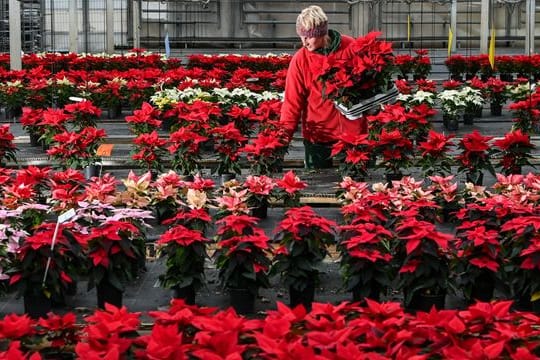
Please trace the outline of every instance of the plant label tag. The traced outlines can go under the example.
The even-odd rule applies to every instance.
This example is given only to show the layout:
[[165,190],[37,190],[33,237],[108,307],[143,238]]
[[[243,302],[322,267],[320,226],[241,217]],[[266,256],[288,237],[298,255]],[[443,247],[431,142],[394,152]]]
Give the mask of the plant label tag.
[[71,218],[77,214],[73,208],[65,212],[58,217],[58,223],[63,223]]
[[114,148],[114,144],[101,144],[98,148],[96,152],[96,155],[99,156],[111,156],[113,148]]

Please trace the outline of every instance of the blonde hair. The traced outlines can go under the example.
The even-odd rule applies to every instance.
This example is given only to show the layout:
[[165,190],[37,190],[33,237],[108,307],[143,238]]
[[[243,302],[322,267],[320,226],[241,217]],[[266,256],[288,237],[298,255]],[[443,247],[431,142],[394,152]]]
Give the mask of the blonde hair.
[[327,24],[328,20],[327,16],[320,6],[312,5],[302,10],[298,16],[296,22],[296,28],[304,30],[310,30],[323,24]]

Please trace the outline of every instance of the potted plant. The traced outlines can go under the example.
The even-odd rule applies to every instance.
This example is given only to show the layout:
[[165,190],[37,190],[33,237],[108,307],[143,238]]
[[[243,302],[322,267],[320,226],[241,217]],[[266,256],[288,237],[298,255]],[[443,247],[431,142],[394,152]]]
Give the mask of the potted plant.
[[248,139],[235,127],[234,123],[229,123],[221,126],[217,126],[209,130],[215,142],[214,148],[219,157],[220,160],[215,171],[217,174],[222,176],[222,183],[241,173],[241,169],[239,163],[240,151],[239,151]]
[[409,75],[412,74],[414,66],[414,59],[411,55],[407,54],[399,54],[401,55],[396,55],[394,58],[394,66],[398,69],[399,73],[398,76],[399,79],[409,80]]
[[538,260],[540,254],[539,250],[539,238],[540,220],[537,214],[524,213],[520,216],[511,219],[503,224],[499,229],[502,234],[501,245],[501,252],[505,264],[502,270],[503,279],[508,285],[513,296],[517,303],[516,305],[522,310],[529,311],[534,310],[538,312],[540,305],[540,278],[538,272],[540,264]]
[[115,220],[109,219],[98,225],[90,227],[86,233],[74,233],[75,238],[84,246],[86,255],[88,259],[88,290],[97,287],[97,303],[99,308],[105,309],[105,302],[121,308],[123,294],[126,283],[134,277],[134,269],[142,255],[139,248],[133,240],[141,234],[139,228],[126,220]]
[[504,138],[495,140],[492,144],[496,147],[495,154],[499,155],[500,159],[497,165],[501,167],[502,172],[507,175],[512,174],[521,174],[523,166],[532,166],[530,160],[533,158],[532,151],[537,147],[531,142],[530,135],[523,133],[520,129],[513,131],[511,131],[505,134]]
[[414,57],[413,77],[415,81],[416,80],[425,79],[430,74],[432,66],[431,65],[431,61],[428,55],[428,50],[424,49],[415,50],[416,55]]
[[13,268],[9,271],[10,279],[10,286],[15,286],[18,290],[19,295],[23,296],[25,312],[32,317],[45,317],[51,309],[53,300],[60,302],[63,301],[66,292],[80,266],[82,257],[80,245],[68,237],[65,232],[72,224],[59,224],[55,232],[56,223],[44,223],[34,230],[33,234],[26,237],[17,250]]
[[133,133],[137,136],[146,133],[150,133],[157,128],[159,128],[162,123],[159,119],[160,111],[152,106],[150,103],[144,102],[141,108],[134,111],[132,116],[126,116],[125,120]]
[[380,295],[385,293],[387,289],[391,286],[391,281],[394,277],[391,265],[394,235],[382,225],[374,222],[361,222],[359,221],[353,224],[341,226],[340,229],[344,239],[337,244],[341,254],[341,260],[340,265],[346,291],[352,291],[352,297],[353,301],[362,301],[367,298],[380,302]]
[[181,127],[176,131],[172,132],[169,137],[169,145],[167,149],[172,157],[171,164],[171,168],[182,175],[192,176],[199,171],[200,167],[201,149],[201,144],[208,140],[208,137],[200,135],[190,127]]
[[309,206],[290,208],[285,214],[284,219],[277,225],[275,240],[279,242],[280,246],[276,251],[275,261],[272,270],[274,274],[280,274],[284,284],[289,290],[291,308],[301,304],[309,310],[314,299],[315,288],[319,281],[319,268],[323,260],[328,255],[328,246],[335,244],[335,235],[336,223],[319,215]]
[[136,137],[133,141],[135,148],[131,156],[133,160],[141,166],[141,167],[154,175],[156,175],[163,171],[164,167],[164,158],[167,152],[166,145],[168,140],[160,138],[156,130],[155,130],[150,133],[143,133]]
[[464,108],[463,117],[465,125],[472,125],[474,120],[475,115],[478,111],[478,108],[482,107],[484,102],[484,98],[480,89],[474,88],[470,86],[464,86],[459,93],[462,98],[464,103]]
[[455,135],[447,135],[430,130],[425,141],[419,143],[417,148],[419,152],[419,156],[417,156],[417,166],[419,166],[425,176],[439,175],[444,176],[451,173],[451,167],[453,164],[453,160],[450,154],[450,152],[453,146],[452,140]]
[[276,130],[269,128],[265,128],[254,138],[241,149],[246,155],[247,160],[251,167],[251,173],[254,175],[270,175],[280,171],[283,164],[283,160],[288,148],[285,133],[280,130]]
[[18,150],[14,142],[15,138],[14,136],[10,131],[10,124],[4,124],[0,126],[0,166],[5,167],[8,161],[17,162],[17,159],[15,155],[17,150]]
[[455,219],[455,214],[461,207],[460,203],[462,199],[458,190],[458,184],[454,179],[454,175],[449,175],[445,177],[436,175],[428,177],[431,182],[432,183],[428,186],[427,191],[434,196],[434,200],[440,208],[442,215],[439,219],[443,222],[453,222]]
[[294,172],[295,171],[290,170],[280,179],[276,180],[277,189],[276,194],[277,199],[283,201],[283,205],[285,208],[294,207],[300,207],[300,202],[301,190],[305,189],[308,184],[300,179]]
[[243,185],[248,190],[247,195],[247,204],[251,211],[252,216],[262,219],[266,218],[269,203],[269,199],[272,194],[273,190],[276,186],[276,184],[273,179],[267,176],[263,175],[260,176],[248,175]]
[[356,180],[363,179],[367,176],[369,165],[373,165],[375,160],[372,156],[373,152],[374,142],[368,138],[368,134],[360,134],[352,135],[343,135],[339,136],[339,140],[332,146],[331,156],[340,164],[339,169],[342,176],[349,176]]
[[480,219],[472,221],[467,221],[458,226],[455,239],[451,242],[452,254],[451,267],[452,271],[455,275],[455,282],[458,288],[462,291],[465,298],[470,302],[474,300],[488,302],[492,300],[499,270],[504,264],[501,253],[501,245],[498,231],[489,227],[487,220]]
[[462,139],[458,142],[457,148],[461,151],[454,157],[458,165],[458,173],[466,173],[467,181],[477,185],[482,185],[483,181],[483,170],[486,170],[495,176],[495,171],[491,160],[494,149],[491,149],[490,142],[494,137],[488,136],[483,136],[476,130],[471,133],[464,135]]
[[[346,116],[355,115],[354,110],[363,107],[362,100],[370,99],[379,94],[388,92],[393,86],[392,75],[394,70],[393,63],[392,44],[378,39],[380,32],[371,32],[363,36],[358,37],[350,47],[352,54],[348,59],[338,59],[331,54],[322,58],[323,62],[320,73],[316,74],[323,87],[323,96],[334,101],[338,110]],[[377,108],[381,103],[374,103]],[[357,115],[351,118],[358,118]]]
[[461,55],[452,55],[445,60],[445,64],[449,72],[452,79],[458,81],[463,81],[463,76],[466,71],[466,58]]
[[50,148],[47,150],[47,154],[59,162],[62,168],[84,169],[87,180],[97,174],[96,164],[99,158],[97,154],[97,150],[99,146],[103,142],[106,137],[106,133],[104,129],[99,129],[89,126],[73,132],[67,131],[54,135]]
[[466,105],[464,100],[459,90],[454,89],[446,89],[438,93],[437,97],[440,103],[441,109],[443,113],[443,124],[448,130],[453,131],[458,130],[459,124],[459,119],[463,113]]
[[160,286],[174,290],[174,298],[183,298],[187,304],[194,305],[195,301],[196,291],[204,284],[204,262],[207,257],[206,250],[206,244],[208,241],[201,231],[190,229],[182,225],[177,225],[170,228],[160,236],[157,244],[162,246],[162,251],[167,258],[166,263],[166,272],[159,276]]
[[404,306],[412,310],[429,311],[432,305],[439,309],[444,308],[446,294],[449,287],[449,242],[452,238],[452,235],[439,232],[433,223],[413,218],[400,220],[397,224],[395,232],[396,236],[396,247],[394,251],[393,263],[398,272],[395,289],[403,290],[404,300]]
[[501,116],[502,112],[502,108],[508,97],[507,91],[506,90],[508,83],[499,79],[495,77],[490,77],[486,82],[486,91],[487,97],[490,102],[490,111],[492,116]]
[[403,176],[403,170],[409,169],[411,164],[412,164],[413,148],[412,142],[398,129],[390,131],[383,129],[381,133],[375,136],[374,143],[375,152],[381,157],[381,161],[376,165],[380,168],[384,169],[386,176],[386,181],[390,184],[395,180],[400,180]]
[[231,304],[238,313],[252,313],[254,309],[254,302],[260,287],[265,288],[269,286],[269,278],[268,273],[271,263],[270,256],[272,252],[269,244],[269,240],[263,229],[256,227],[257,219],[246,215],[236,215],[232,214],[221,219],[215,224],[218,226],[215,239],[217,247],[213,256],[216,260],[216,266],[219,272],[219,276],[222,286],[228,290],[231,298]]

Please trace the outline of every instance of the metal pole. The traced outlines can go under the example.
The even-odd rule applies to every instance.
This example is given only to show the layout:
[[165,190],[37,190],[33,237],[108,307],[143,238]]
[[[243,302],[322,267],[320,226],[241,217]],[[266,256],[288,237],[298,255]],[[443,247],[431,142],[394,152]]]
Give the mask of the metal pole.
[[114,53],[114,0],[107,0],[106,3],[106,51],[109,55]]
[[78,23],[77,4],[77,0],[70,0],[69,3],[69,51],[72,53],[78,53]]
[[21,36],[21,16],[20,1],[16,0],[9,0],[9,33],[10,55],[10,68],[13,70],[22,70],[22,58],[21,51],[22,53]]
[[451,12],[450,25],[453,33],[453,37],[451,47],[451,51],[453,54],[456,50],[457,37],[458,33],[457,26],[457,0],[452,0],[451,5]]
[[136,48],[140,48],[140,5],[139,0],[134,0],[132,3],[132,10],[133,32],[133,47]]
[[534,52],[535,32],[535,9],[536,7],[535,0],[526,0],[526,23],[525,52],[528,56]]
[[490,4],[490,0],[481,0],[480,26],[480,53],[485,55],[488,51],[488,44],[489,28],[490,10],[489,8]]

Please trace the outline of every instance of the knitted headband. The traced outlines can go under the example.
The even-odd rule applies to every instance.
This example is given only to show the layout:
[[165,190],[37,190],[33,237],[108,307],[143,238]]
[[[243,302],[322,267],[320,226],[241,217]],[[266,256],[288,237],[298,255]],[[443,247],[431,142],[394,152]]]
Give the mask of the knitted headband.
[[301,24],[297,24],[297,29],[296,29],[299,36],[308,38],[321,37],[327,35],[328,31],[328,22],[326,21],[308,30],[304,29]]

